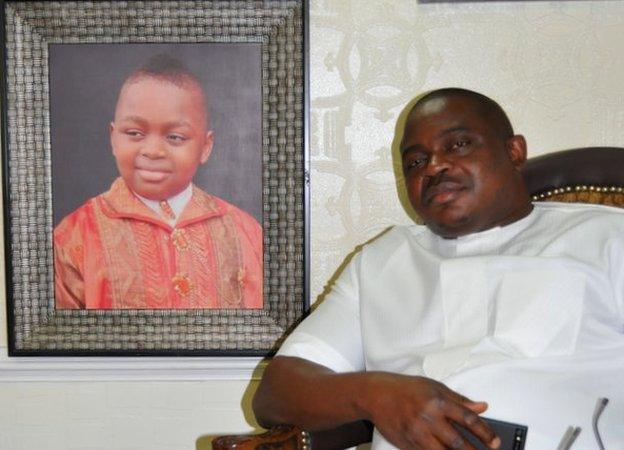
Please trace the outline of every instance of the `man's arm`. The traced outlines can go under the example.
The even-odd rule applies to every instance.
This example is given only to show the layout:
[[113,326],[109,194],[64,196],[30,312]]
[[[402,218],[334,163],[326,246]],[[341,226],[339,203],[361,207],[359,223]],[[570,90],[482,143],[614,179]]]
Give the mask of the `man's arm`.
[[462,425],[494,449],[501,443],[493,432],[478,415],[488,409],[484,402],[474,402],[428,378],[407,376],[382,372],[364,372],[336,373],[325,367],[300,358],[277,356],[267,367],[253,402],[253,409],[260,424],[267,427],[279,424],[292,424],[311,431],[329,429],[345,424],[365,420],[372,422],[383,436],[396,447],[404,449],[412,448],[435,449],[453,448],[474,449],[452,425],[451,421]]

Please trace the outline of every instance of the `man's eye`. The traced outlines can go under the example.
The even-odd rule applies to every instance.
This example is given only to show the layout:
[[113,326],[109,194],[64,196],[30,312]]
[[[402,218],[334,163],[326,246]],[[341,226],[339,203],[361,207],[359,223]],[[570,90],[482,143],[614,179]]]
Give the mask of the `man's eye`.
[[464,149],[470,145],[470,141],[466,139],[460,139],[456,141],[451,145],[451,150],[456,151]]
[[407,162],[406,168],[409,169],[413,169],[420,168],[424,167],[427,161],[427,157],[419,156],[421,157],[416,157],[409,160]]

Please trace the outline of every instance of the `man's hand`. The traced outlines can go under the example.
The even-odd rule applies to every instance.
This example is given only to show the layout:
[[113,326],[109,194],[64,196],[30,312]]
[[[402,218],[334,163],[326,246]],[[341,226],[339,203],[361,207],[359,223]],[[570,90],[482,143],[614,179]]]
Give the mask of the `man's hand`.
[[424,449],[428,450],[449,449],[475,449],[472,445],[462,436],[452,424],[453,422],[463,426],[492,449],[500,447],[500,440],[482,418],[477,415],[487,410],[487,404],[483,402],[475,402],[451,390],[442,384],[427,378],[398,375],[384,372],[369,372],[365,393],[361,397],[361,407],[368,417],[364,417],[373,422],[379,431],[387,440],[400,449]]
[[[487,409],[487,403],[472,401],[451,390],[442,384],[423,377],[399,375],[385,372],[364,372],[336,373],[325,367],[300,358],[276,356],[267,367],[253,401],[253,408],[259,423],[266,427],[282,424],[296,425],[310,431],[335,429],[339,426],[365,420],[372,422],[386,439],[400,449],[422,449],[429,450],[446,449],[474,449],[454,427],[453,423],[462,425],[492,449],[500,446],[500,441],[489,427],[478,415]],[[358,430],[368,429],[359,425]],[[360,433],[363,439],[368,433]]]

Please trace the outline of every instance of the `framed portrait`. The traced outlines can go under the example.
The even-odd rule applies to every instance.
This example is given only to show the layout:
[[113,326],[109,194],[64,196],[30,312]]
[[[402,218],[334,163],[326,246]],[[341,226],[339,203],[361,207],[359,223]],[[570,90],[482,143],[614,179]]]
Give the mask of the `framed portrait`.
[[289,328],[299,320],[309,306],[307,272],[308,261],[307,40],[307,1],[280,1],[2,2],[3,69],[2,130],[5,246],[9,349],[10,356],[127,356],[148,355],[261,356],[271,354]]

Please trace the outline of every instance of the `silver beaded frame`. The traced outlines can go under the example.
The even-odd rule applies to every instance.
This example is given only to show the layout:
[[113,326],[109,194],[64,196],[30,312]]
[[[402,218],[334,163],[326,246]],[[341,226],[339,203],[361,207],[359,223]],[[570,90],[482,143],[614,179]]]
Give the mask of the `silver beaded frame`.
[[[3,111],[3,145],[5,246],[9,340],[9,354],[13,356],[72,355],[78,356],[195,355],[233,356],[270,354],[288,329],[301,317],[308,306],[307,277],[307,131],[306,0],[200,1],[2,2],[4,82]],[[52,43],[101,43],[262,42],[263,152],[264,304],[263,310],[58,310],[54,308],[49,98],[47,46]]]

